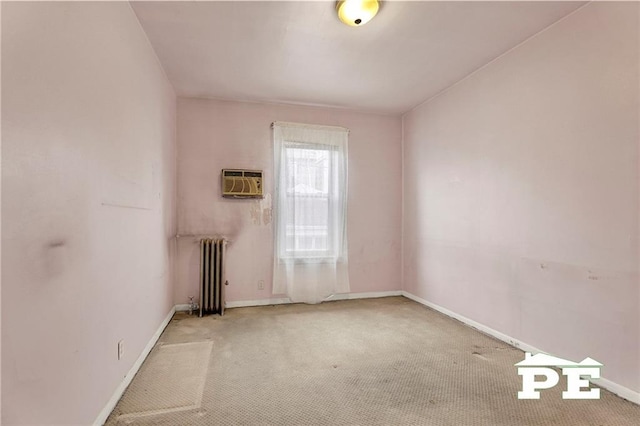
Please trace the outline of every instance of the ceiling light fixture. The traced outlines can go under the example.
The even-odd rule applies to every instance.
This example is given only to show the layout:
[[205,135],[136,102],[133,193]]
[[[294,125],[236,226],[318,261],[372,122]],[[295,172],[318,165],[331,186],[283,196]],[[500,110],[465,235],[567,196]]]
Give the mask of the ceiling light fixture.
[[377,13],[380,6],[378,0],[342,0],[336,2],[336,9],[340,20],[347,25],[352,26],[362,26],[371,20]]

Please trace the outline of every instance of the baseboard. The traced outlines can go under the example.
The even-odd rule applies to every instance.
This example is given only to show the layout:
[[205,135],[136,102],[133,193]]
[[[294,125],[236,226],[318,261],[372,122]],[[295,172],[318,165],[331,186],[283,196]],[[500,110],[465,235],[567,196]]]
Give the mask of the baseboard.
[[225,308],[234,308],[243,307],[260,306],[275,305],[292,303],[289,298],[271,298],[267,299],[246,300],[242,301],[229,301],[225,302]]
[[482,332],[498,339],[510,345],[527,352],[543,352],[536,348],[491,328],[466,317],[449,310],[443,307],[428,301],[405,291],[402,291],[403,296],[408,298],[442,313],[448,316],[458,320]]
[[93,424],[96,426],[100,426],[104,424],[111,413],[136,374],[156,343],[162,333],[172,318],[176,311],[176,307],[172,307],[170,311],[150,340],[134,364],[114,392],[112,396],[98,416]]
[[188,304],[178,304],[176,305],[175,306],[175,311],[178,312],[182,312],[189,311],[190,307],[190,305]]
[[[346,300],[357,299],[376,298],[394,296],[399,296],[403,295],[403,291],[372,292],[335,294],[329,297],[326,301]],[[229,308],[245,307],[287,304],[292,303],[290,299],[285,297],[286,298],[275,298],[251,300],[226,302],[224,307]],[[186,306],[188,311],[188,305],[176,305],[176,311],[178,306]]]
[[[405,291],[401,291],[402,295],[410,299],[460,321],[482,332],[506,343],[522,351],[534,353],[546,352],[524,342],[520,341],[480,323],[442,307]],[[596,385],[609,391],[633,403],[640,404],[640,392],[637,392],[604,378],[591,381]]]
[[608,390],[613,393],[627,400],[636,404],[640,405],[640,392],[636,392],[630,389],[609,380],[605,378],[601,378],[594,383],[598,386]]

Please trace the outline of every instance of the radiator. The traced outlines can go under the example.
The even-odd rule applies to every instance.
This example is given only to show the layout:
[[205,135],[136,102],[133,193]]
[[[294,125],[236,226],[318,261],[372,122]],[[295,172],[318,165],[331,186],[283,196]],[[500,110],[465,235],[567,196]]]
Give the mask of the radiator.
[[228,283],[225,278],[224,263],[225,265],[225,250],[226,240],[222,239],[211,239],[208,238],[200,240],[200,299],[199,316],[201,317],[206,314],[224,314],[224,292],[225,287]]

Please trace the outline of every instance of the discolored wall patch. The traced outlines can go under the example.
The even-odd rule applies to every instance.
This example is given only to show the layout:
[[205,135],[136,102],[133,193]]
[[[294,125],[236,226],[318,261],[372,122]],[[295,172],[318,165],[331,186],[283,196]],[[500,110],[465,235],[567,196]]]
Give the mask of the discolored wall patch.
[[250,214],[251,220],[254,225],[269,225],[272,221],[272,209],[271,194],[265,194],[263,198],[259,200],[255,200],[252,204],[250,210]]

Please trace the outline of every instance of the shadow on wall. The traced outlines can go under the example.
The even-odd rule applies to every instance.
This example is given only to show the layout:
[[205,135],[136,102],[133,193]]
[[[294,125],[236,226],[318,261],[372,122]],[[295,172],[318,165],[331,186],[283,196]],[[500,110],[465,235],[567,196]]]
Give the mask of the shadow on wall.
[[[271,269],[271,259],[267,263],[260,261],[260,267],[255,263],[247,264],[247,256],[243,259],[238,258],[238,253],[245,253],[249,250],[262,252],[267,248],[264,244],[268,241],[256,235],[249,237],[255,230],[261,235],[266,232],[271,236],[272,214],[272,199],[270,194],[265,194],[264,198],[251,200],[222,198],[221,202],[230,204],[239,208],[230,213],[226,212],[213,220],[208,230],[180,233],[177,238],[178,263],[177,268],[178,276],[176,281],[180,284],[175,288],[174,299],[176,304],[186,303],[192,295],[197,301],[200,293],[199,285],[200,275],[200,239],[204,237],[225,238],[230,243],[227,247],[227,279],[234,285],[228,289],[230,298],[235,292],[245,293],[253,291],[253,280],[246,277],[247,272],[258,270],[259,280],[271,282],[271,272],[267,273],[266,268]],[[253,298],[271,295],[269,289],[262,287],[259,294],[254,294],[245,297]],[[256,256],[248,256],[253,262]],[[237,271],[240,265],[243,271]],[[273,243],[268,242],[270,248]]]

